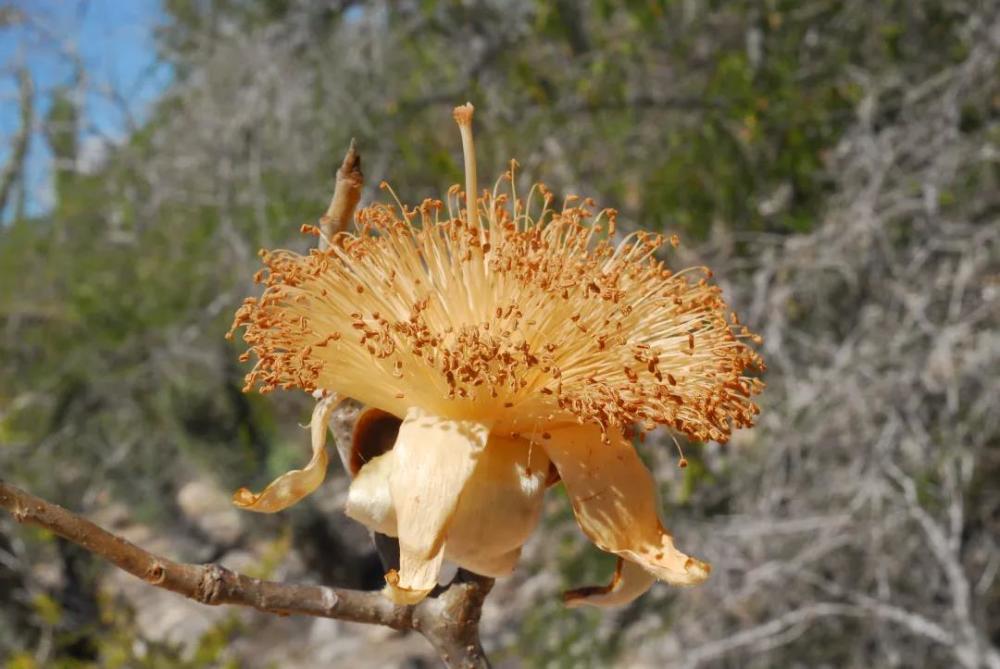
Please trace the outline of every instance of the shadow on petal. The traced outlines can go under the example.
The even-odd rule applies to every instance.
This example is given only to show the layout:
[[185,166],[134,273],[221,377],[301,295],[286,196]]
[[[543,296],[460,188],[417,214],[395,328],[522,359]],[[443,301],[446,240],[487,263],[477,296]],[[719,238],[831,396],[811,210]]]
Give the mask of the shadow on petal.
[[541,443],[558,469],[571,501],[578,523],[586,535],[601,549],[637,563],[658,578],[677,585],[692,585],[704,581],[710,573],[710,566],[678,550],[661,522],[654,480],[631,444],[617,431],[609,431],[610,443],[602,443],[600,429],[590,425],[570,427],[552,431],[551,438]]
[[400,547],[400,571],[386,574],[390,598],[400,603],[412,603],[421,599],[435,587],[445,551],[445,539],[463,491],[485,448],[489,434],[489,426],[478,422],[451,420],[428,414],[418,407],[412,407],[401,425],[391,456],[388,484],[395,511]]
[[527,440],[492,435],[463,492],[446,540],[446,557],[468,570],[482,575],[496,577],[508,575],[516,564],[522,546],[538,524],[550,463],[543,449]]
[[622,606],[630,603],[647,591],[657,578],[637,564],[619,557],[612,580],[609,584],[601,586],[587,586],[571,590],[564,593],[563,598],[568,607],[574,608],[586,605],[606,608]]

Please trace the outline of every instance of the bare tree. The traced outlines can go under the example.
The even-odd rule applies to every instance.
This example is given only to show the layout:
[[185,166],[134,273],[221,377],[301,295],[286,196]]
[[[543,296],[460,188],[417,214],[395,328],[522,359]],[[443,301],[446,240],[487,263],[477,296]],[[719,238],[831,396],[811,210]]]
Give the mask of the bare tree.
[[1000,263],[995,172],[997,158],[996,117],[971,133],[962,118],[990,106],[1000,50],[1000,21],[996,14],[972,18],[966,26],[976,45],[965,58],[922,81],[858,79],[866,93],[857,108],[857,121],[831,157],[839,188],[822,225],[811,233],[784,239],[748,235],[741,239],[756,246],[750,268],[731,252],[736,239],[722,234],[703,251],[726,277],[738,301],[750,306],[748,321],[763,326],[769,371],[761,424],[730,452],[709,448],[708,463],[731,487],[724,493],[716,484],[693,501],[695,505],[724,500],[730,514],[704,524],[705,552],[724,564],[703,599],[688,600],[684,615],[664,640],[651,643],[640,655],[671,666],[773,666],[811,658],[844,666],[925,666],[1000,667],[996,616],[998,555],[995,487],[1000,420],[996,411],[1000,367],[996,278]]

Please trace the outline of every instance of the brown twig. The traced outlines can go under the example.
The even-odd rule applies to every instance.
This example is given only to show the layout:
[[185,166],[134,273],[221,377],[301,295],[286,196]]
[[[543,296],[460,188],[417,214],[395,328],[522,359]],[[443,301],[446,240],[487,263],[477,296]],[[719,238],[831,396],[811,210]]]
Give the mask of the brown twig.
[[350,223],[354,210],[360,199],[363,182],[363,174],[361,170],[361,158],[356,149],[356,142],[352,139],[341,165],[336,174],[334,193],[326,212],[320,219],[320,227],[322,234],[319,244],[321,250],[336,233],[344,231]]
[[478,625],[484,599],[492,587],[493,580],[462,571],[453,584],[439,594],[413,606],[397,606],[380,593],[313,585],[288,584],[248,577],[216,564],[199,565],[180,563],[151,553],[104,529],[82,517],[0,480],[0,505],[19,522],[39,526],[107,560],[116,566],[156,587],[167,589],[206,605],[232,604],[281,615],[297,614],[382,625],[395,629],[417,631],[431,642],[447,667],[480,668],[489,666],[479,640]]

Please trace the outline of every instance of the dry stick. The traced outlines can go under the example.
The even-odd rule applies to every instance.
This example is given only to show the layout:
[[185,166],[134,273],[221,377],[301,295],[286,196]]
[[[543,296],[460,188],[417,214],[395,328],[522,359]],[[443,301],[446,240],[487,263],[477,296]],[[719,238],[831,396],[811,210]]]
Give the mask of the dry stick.
[[[422,634],[434,646],[447,668],[484,669],[490,666],[480,642],[478,627],[484,600],[493,585],[493,580],[460,569],[451,586],[413,606],[397,606],[380,593],[313,585],[288,584],[248,577],[216,564],[197,565],[180,563],[153,554],[77,515],[0,480],[0,506],[12,514],[17,521],[43,527],[155,586],[166,589],[207,605],[233,604],[281,615],[297,614],[382,625],[399,630],[413,630]],[[320,220],[322,232],[321,245],[346,228],[359,200],[363,180],[359,157],[353,139],[336,177],[335,191],[326,213]]]
[[318,586],[289,585],[247,577],[215,564],[197,565],[179,563],[153,554],[69,511],[4,482],[0,482],[0,506],[12,514],[17,521],[42,527],[98,555],[120,568],[155,586],[169,590],[207,605],[232,604],[247,606],[266,612],[284,614],[295,613],[381,624],[400,629],[408,628],[410,613],[394,605],[378,593],[358,592]]
[[320,219],[320,229],[322,233],[319,244],[320,249],[324,249],[334,235],[345,230],[350,223],[354,210],[360,199],[363,182],[363,174],[361,170],[361,156],[356,150],[355,142],[352,138],[350,145],[341,165],[336,174],[334,193],[326,212]]
[[489,667],[479,641],[478,627],[483,601],[493,585],[493,580],[464,572],[458,580],[436,597],[429,598],[414,606],[396,606],[380,593],[315,585],[286,584],[249,577],[216,564],[197,565],[181,563],[153,554],[69,511],[0,480],[0,506],[21,523],[39,526],[107,560],[121,569],[155,586],[172,591],[206,605],[234,604],[280,615],[297,614],[388,626],[393,629],[418,631],[432,643],[447,667]]

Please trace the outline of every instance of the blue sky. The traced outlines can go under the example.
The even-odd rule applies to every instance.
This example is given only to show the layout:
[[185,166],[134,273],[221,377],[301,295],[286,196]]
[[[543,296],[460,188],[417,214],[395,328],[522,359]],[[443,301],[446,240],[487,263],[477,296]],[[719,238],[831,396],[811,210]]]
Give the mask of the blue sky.
[[17,86],[13,73],[21,65],[27,66],[35,81],[36,124],[28,162],[28,214],[42,213],[51,203],[50,176],[52,161],[39,126],[50,105],[53,88],[72,83],[74,74],[74,59],[78,59],[86,73],[86,85],[81,93],[84,115],[80,139],[85,161],[99,157],[103,143],[119,141],[127,135],[130,122],[141,123],[150,105],[172,80],[169,67],[157,60],[153,33],[165,20],[159,0],[15,0],[13,4],[25,18],[20,24],[0,30],[0,164],[5,164],[19,121]]

